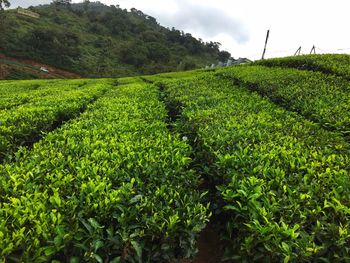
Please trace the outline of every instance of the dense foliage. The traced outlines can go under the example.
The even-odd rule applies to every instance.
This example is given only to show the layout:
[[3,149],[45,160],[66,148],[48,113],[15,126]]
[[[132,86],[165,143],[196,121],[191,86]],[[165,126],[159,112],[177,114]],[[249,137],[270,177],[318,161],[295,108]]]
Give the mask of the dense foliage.
[[0,0],[0,11],[3,11],[5,6],[7,9],[10,5],[10,2],[7,0]]
[[277,262],[325,260],[334,260],[345,261],[350,260],[348,248],[350,244],[349,205],[350,188],[349,179],[349,146],[339,134],[329,132],[295,114],[278,107],[266,99],[237,86],[233,86],[229,80],[207,76],[190,80],[162,82],[169,103],[182,108],[182,113],[177,127],[194,142],[198,161],[210,182],[217,186],[218,197],[216,201],[219,206],[223,201],[223,218],[227,218],[226,228],[221,231],[228,244],[226,258],[243,262]]
[[108,83],[91,81],[90,84],[83,80],[63,81],[65,82],[55,81],[49,82],[31,81],[5,82],[0,84],[0,140],[0,160],[10,153],[17,149],[20,145],[30,145],[38,139],[42,134],[55,128],[63,122],[75,117],[81,113],[87,105],[103,94],[108,88]]
[[342,78],[315,72],[294,69],[272,68],[260,66],[245,66],[219,71],[216,75],[231,79],[235,82],[268,97],[277,103],[291,110],[299,112],[307,118],[321,124],[324,128],[341,131],[345,135],[349,135],[350,127],[350,106],[349,102],[350,98],[350,83]]
[[54,260],[65,262],[76,262],[80,260],[87,262],[166,262],[177,258],[190,257],[196,252],[195,241],[198,234],[205,226],[208,216],[207,208],[200,203],[201,194],[196,190],[198,178],[188,167],[190,160],[191,148],[177,134],[168,132],[165,107],[158,99],[157,89],[139,84],[130,84],[111,90],[94,104],[80,117],[48,135],[31,150],[21,149],[16,155],[14,162],[3,165],[0,170],[0,256],[4,259],[26,262],[44,262]]
[[152,73],[190,69],[203,66],[230,57],[230,53],[219,50],[220,44],[215,42],[206,43],[195,38],[190,34],[175,29],[163,28],[155,19],[134,8],[128,11],[117,6],[107,6],[97,2],[66,5],[54,3],[50,5],[29,8],[39,14],[40,18],[36,19],[19,15],[13,10],[6,11],[6,25],[2,31],[0,51],[10,56],[29,59],[47,64],[78,73],[84,76],[94,77],[135,75],[142,73]]
[[350,205],[349,84],[345,78],[318,72],[286,68],[258,66],[254,65],[219,69],[199,70],[115,79],[104,79],[5,81],[0,82],[0,194],[0,261],[9,262],[181,262],[185,258],[192,258],[197,252],[197,240],[212,214],[210,228],[216,229],[224,241],[219,245],[226,248],[225,259],[229,262],[350,262]]
[[264,60],[257,61],[255,64],[266,66],[275,66],[284,67],[297,68],[303,70],[319,71],[328,74],[332,74],[340,76],[350,80],[350,55],[332,54],[325,54],[323,55],[313,55],[299,56],[280,58]]

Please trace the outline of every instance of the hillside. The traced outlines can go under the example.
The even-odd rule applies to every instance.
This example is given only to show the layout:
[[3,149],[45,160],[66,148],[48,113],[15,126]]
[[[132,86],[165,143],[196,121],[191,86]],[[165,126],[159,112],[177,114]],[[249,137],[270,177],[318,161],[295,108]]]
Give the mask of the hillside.
[[220,52],[218,43],[206,43],[174,28],[170,29],[161,26],[156,19],[134,8],[128,11],[117,6],[107,6],[95,1],[95,3],[75,4],[66,6],[48,5],[31,7],[30,10],[40,15],[39,19],[18,14],[16,10],[7,10],[2,18],[2,35],[0,41],[0,52],[12,57],[34,61],[79,74],[84,77],[113,77],[192,69],[227,59],[231,55],[227,52]]
[[0,237],[0,261],[7,262],[188,262],[200,263],[217,262],[222,258],[229,262],[349,262],[350,232],[350,107],[349,56],[325,55],[281,59],[224,68],[167,73],[125,78],[54,80],[0,81]]

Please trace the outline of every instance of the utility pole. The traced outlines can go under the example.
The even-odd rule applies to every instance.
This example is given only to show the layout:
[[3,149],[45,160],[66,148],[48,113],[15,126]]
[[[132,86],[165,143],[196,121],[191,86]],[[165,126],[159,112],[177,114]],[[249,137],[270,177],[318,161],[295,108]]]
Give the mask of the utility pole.
[[301,45],[294,54],[294,56],[300,55],[301,51],[301,47],[302,49]]
[[316,54],[315,45],[313,45],[312,50],[311,48],[310,54]]
[[267,33],[265,43],[264,50],[262,56],[262,61],[264,59],[267,45],[268,40],[269,36],[269,34],[270,30],[267,30]]

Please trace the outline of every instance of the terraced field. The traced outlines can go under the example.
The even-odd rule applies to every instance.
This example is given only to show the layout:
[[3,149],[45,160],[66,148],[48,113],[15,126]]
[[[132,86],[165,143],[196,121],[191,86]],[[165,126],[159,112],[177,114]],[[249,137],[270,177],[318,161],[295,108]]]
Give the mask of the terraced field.
[[[330,56],[308,56],[295,59],[268,60],[254,64],[207,71],[203,70],[119,79],[24,81],[0,81],[0,240],[0,260],[4,262],[174,262],[188,260],[195,262],[215,262],[205,250],[203,235],[218,236],[216,251],[222,252],[211,255],[228,262],[350,262],[350,156],[349,133],[350,129],[348,57]],[[317,62],[320,67],[298,66]],[[324,69],[332,59],[331,71]]]

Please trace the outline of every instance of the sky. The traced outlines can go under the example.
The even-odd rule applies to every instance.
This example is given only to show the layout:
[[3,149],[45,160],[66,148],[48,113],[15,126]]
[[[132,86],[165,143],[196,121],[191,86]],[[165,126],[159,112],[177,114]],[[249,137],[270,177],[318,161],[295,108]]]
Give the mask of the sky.
[[[270,36],[267,46],[266,57],[277,57],[291,55],[301,46],[303,54],[308,54],[314,44],[318,53],[345,53],[350,54],[350,36],[348,29],[350,25],[350,0],[344,0],[246,0],[135,0],[100,0],[100,2],[110,5],[120,5],[120,7],[129,9],[133,7],[156,18],[159,23],[164,26],[181,30],[205,41],[213,41],[222,43],[221,49],[229,51],[234,58],[245,57],[255,60],[261,58],[267,30],[270,29]],[[34,5],[50,3],[52,0],[10,0],[12,7]],[[81,0],[73,0],[73,2],[81,2]]]

